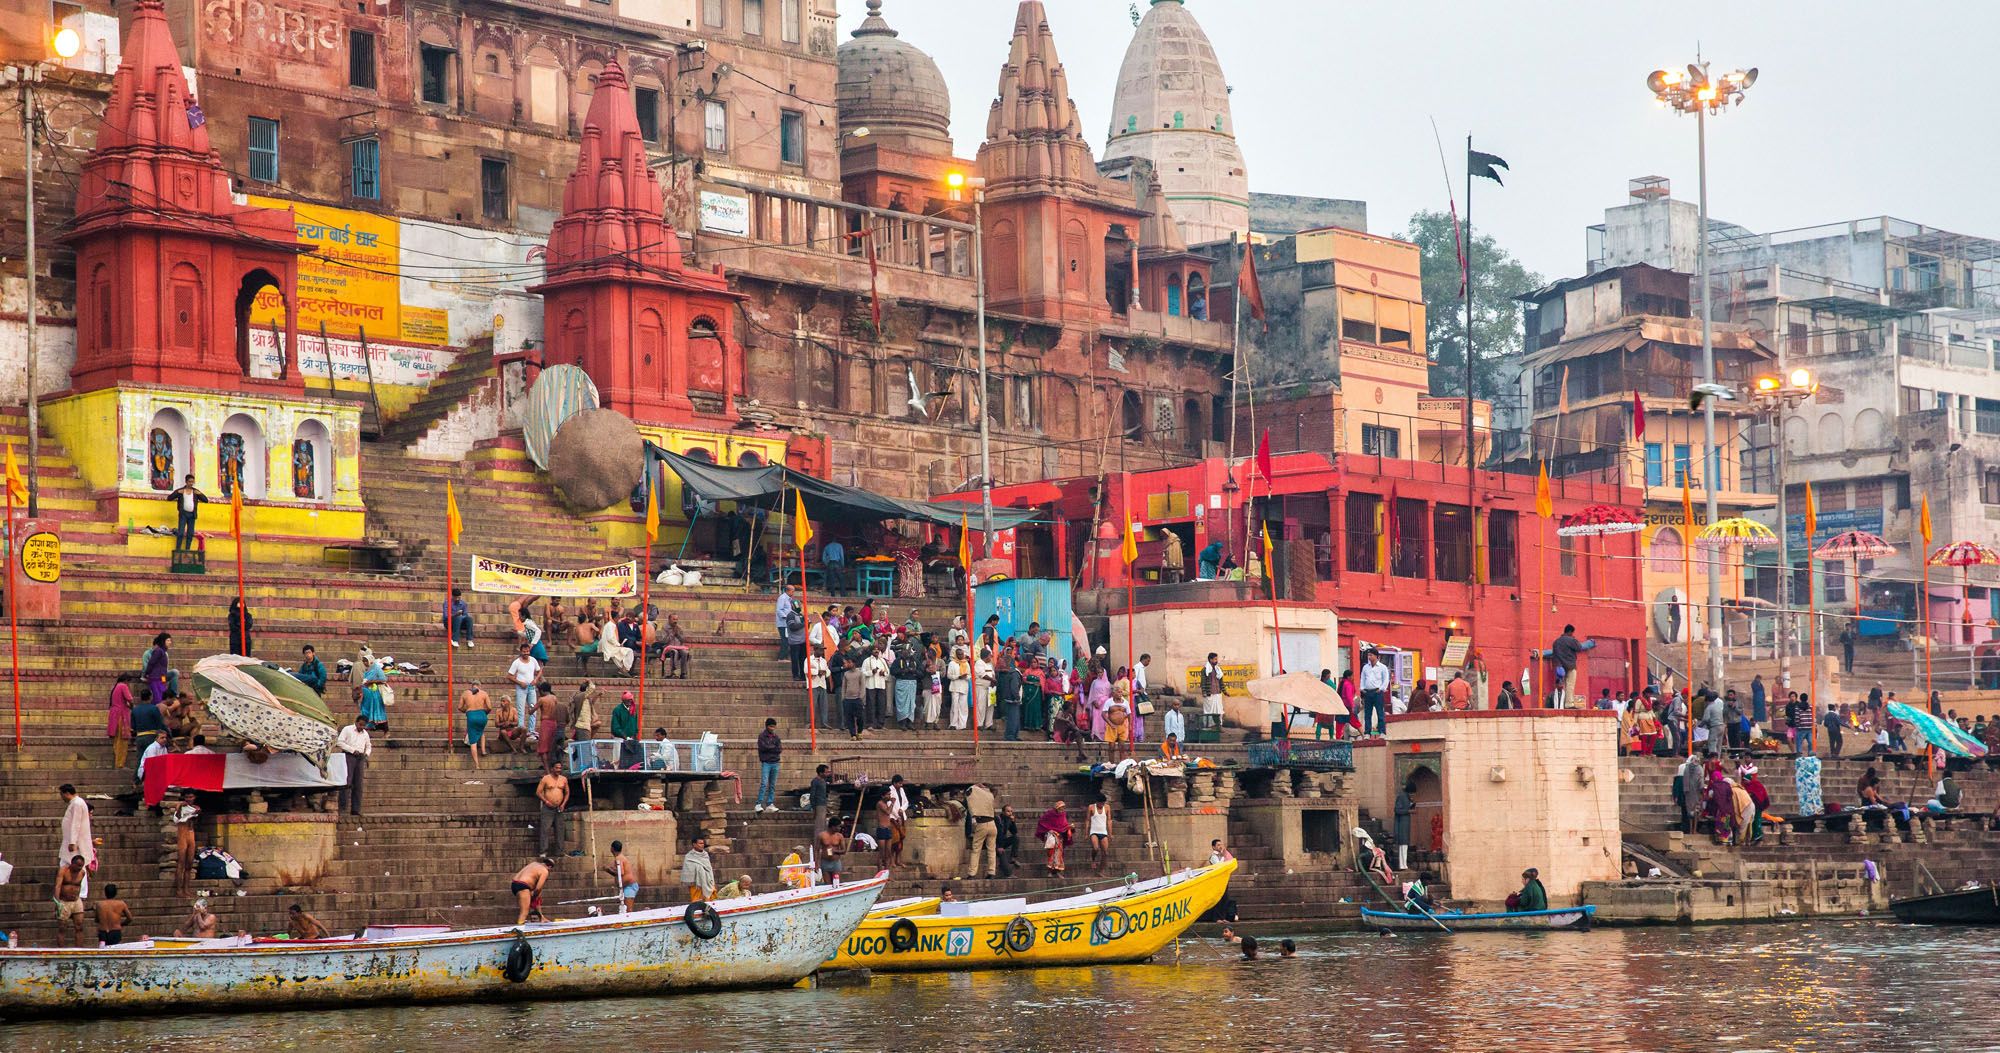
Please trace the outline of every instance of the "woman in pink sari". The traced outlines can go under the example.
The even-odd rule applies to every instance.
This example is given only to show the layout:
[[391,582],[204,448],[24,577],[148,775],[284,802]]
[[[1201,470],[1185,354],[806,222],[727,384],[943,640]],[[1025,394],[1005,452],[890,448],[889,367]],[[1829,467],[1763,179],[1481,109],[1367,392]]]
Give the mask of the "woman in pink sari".
[[1047,854],[1046,865],[1049,875],[1064,873],[1066,847],[1073,839],[1074,832],[1066,812],[1066,802],[1059,800],[1041,815],[1034,834],[1043,844]]
[[1088,686],[1085,700],[1090,722],[1090,732],[1092,740],[1103,741],[1105,730],[1105,712],[1111,698],[1112,690],[1110,681],[1105,668],[1094,658],[1087,672]]

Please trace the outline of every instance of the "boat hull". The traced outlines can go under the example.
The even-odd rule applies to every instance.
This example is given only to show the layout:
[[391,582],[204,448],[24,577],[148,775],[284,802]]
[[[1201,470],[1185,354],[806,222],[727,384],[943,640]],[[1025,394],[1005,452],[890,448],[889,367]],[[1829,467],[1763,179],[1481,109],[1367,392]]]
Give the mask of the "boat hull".
[[[812,973],[866,915],[887,883],[884,875],[854,884],[717,903],[722,925],[714,939],[699,939],[685,922],[683,906],[610,917],[374,941],[331,941],[218,946],[216,942],[131,949],[0,949],[0,1018],[104,1011],[139,1012],[193,1009],[286,1009],[304,1006],[423,1002],[496,1001],[666,993],[686,990],[789,985]],[[518,935],[533,953],[533,966],[519,982],[505,975]]]
[[[863,921],[826,962],[824,968],[887,971],[966,970],[1108,964],[1142,961],[1161,951],[1221,899],[1238,864],[1232,862],[1175,875],[1158,888],[1092,905],[1041,911],[1032,906],[1020,914],[969,916],[875,916]],[[1095,926],[1098,913],[1107,904],[1125,912],[1128,930],[1115,939],[1105,939]],[[1032,926],[1032,941],[1017,950],[1008,943],[1008,926],[1018,917],[1026,917]],[[904,923],[914,928],[914,943],[899,951],[892,945],[891,928]]]
[[1447,928],[1451,931],[1526,931],[1588,927],[1595,913],[1594,904],[1573,908],[1561,908],[1542,911],[1463,914],[1442,913],[1429,916],[1421,914],[1377,911],[1363,907],[1362,917],[1365,924],[1381,928],[1419,930],[1440,932]]
[[1891,912],[1898,920],[1910,923],[1935,924],[2000,925],[2000,886],[1970,889],[1893,901],[1890,905]]

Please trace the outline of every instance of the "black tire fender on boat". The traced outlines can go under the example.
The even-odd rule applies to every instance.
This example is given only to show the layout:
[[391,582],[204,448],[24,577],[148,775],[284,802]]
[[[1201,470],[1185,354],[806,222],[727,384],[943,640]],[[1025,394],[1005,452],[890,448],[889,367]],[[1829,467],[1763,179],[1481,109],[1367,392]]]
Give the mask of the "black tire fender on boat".
[[532,947],[520,931],[516,930],[515,939],[507,954],[503,970],[504,977],[509,981],[515,983],[525,982],[530,976],[535,966],[535,957]]
[[722,920],[718,911],[709,902],[690,902],[684,913],[684,922],[691,933],[699,939],[708,940],[716,938],[721,932]]
[[1101,941],[1107,943],[1117,941],[1130,932],[1130,918],[1126,911],[1117,906],[1108,904],[1101,907],[1093,921],[1093,930]]
[[1008,923],[1004,931],[1003,947],[1008,951],[1015,954],[1024,953],[1033,947],[1036,933],[1034,924],[1024,916],[1017,916]]
[[888,944],[892,951],[903,952],[913,949],[918,944],[919,934],[916,924],[910,918],[898,918],[890,927],[887,934]]

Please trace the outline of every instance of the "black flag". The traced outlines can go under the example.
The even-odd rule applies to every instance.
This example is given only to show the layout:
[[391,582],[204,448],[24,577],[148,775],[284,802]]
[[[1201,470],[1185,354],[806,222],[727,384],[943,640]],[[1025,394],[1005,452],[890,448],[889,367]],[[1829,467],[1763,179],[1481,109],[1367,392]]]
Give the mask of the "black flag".
[[1487,178],[1504,185],[1499,171],[1510,168],[1505,160],[1496,155],[1468,149],[1467,159],[1468,172],[1470,176]]

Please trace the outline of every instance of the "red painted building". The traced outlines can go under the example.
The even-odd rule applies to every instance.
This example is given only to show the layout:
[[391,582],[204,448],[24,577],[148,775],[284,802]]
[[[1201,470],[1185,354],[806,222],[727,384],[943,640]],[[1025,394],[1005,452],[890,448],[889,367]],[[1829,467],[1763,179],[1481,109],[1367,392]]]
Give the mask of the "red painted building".
[[1117,533],[1128,511],[1141,534],[1136,607],[1212,602],[1227,585],[1159,583],[1159,554],[1166,530],[1181,536],[1187,579],[1196,577],[1200,553],[1214,541],[1243,559],[1246,538],[1269,526],[1280,598],[1330,607],[1338,613],[1341,653],[1351,662],[1361,644],[1414,650],[1419,678],[1453,637],[1469,636],[1487,662],[1491,686],[1518,680],[1531,652],[1573,622],[1580,637],[1598,641],[1584,670],[1590,693],[1643,685],[1645,618],[1636,535],[1581,539],[1557,538],[1555,521],[1595,504],[1637,508],[1642,496],[1632,488],[1576,477],[1552,480],[1553,521],[1535,515],[1535,477],[1481,470],[1470,481],[1464,468],[1372,456],[1295,453],[1275,457],[1272,481],[1254,480],[1249,463],[1238,465],[1232,482],[1225,459],[1212,458],[1167,469],[1126,474],[1091,477],[996,488],[995,505],[1050,508],[1049,522],[1018,528],[1016,567],[1023,576],[1068,576],[1081,570],[1083,586],[1122,591],[1128,582]]

